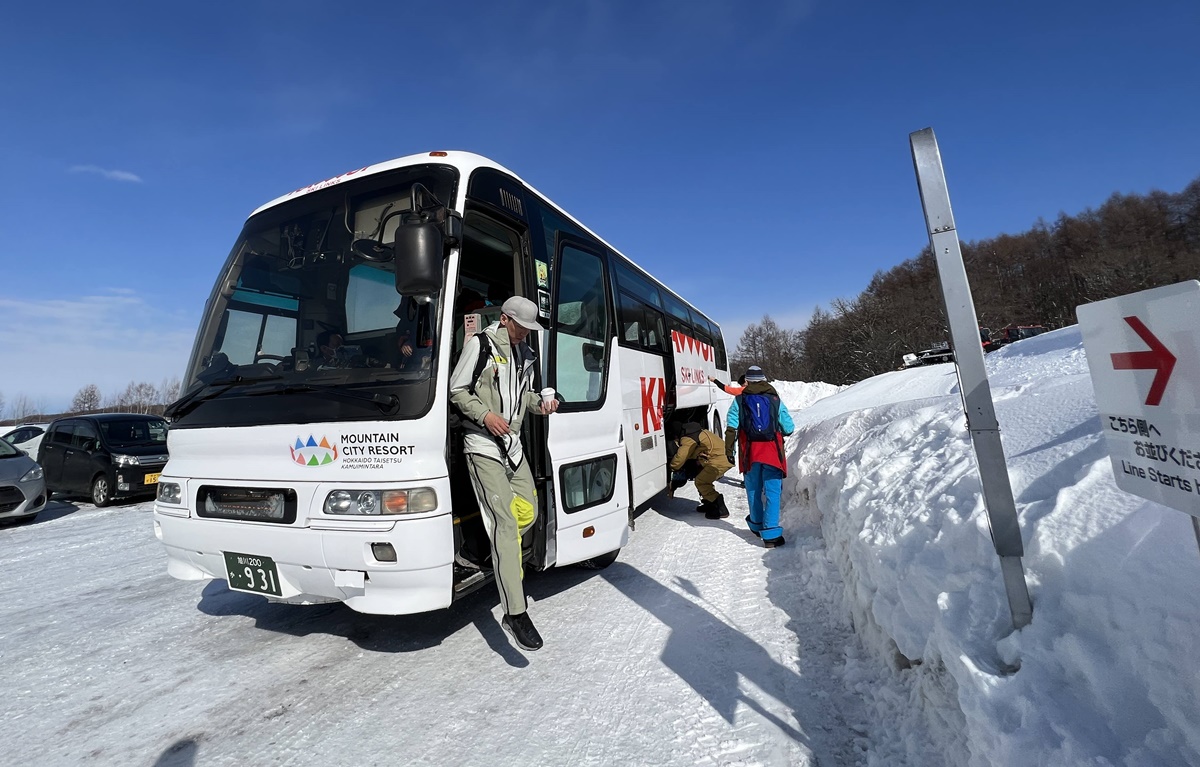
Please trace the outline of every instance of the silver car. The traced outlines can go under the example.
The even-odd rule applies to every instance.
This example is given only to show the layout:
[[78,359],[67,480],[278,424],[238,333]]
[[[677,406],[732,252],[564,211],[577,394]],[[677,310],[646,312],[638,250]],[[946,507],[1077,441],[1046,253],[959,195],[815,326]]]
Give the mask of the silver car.
[[8,442],[0,438],[0,522],[22,519],[30,519],[45,508],[48,499],[45,484],[43,471],[40,465],[31,458]]

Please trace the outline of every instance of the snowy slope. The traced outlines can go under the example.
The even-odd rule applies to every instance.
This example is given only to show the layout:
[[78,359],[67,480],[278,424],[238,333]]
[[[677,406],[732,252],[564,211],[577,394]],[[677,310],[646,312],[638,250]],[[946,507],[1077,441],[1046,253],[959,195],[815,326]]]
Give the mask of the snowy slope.
[[1034,604],[1034,623],[1014,635],[987,523],[952,364],[891,373],[858,384],[799,413],[793,447],[792,520],[818,525],[845,584],[845,603],[858,632],[877,658],[888,658],[913,681],[929,727],[953,763],[979,765],[1200,764],[1200,679],[1195,662],[1200,653],[1200,553],[1187,515],[1117,490],[1106,451],[1077,326],[1014,344],[988,356],[987,364],[1026,548],[1024,562]]

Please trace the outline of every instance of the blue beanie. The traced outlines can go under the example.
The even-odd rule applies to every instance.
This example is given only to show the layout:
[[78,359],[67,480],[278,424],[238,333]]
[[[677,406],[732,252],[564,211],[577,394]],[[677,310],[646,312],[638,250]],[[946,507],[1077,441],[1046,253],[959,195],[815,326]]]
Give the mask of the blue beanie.
[[765,374],[759,366],[755,365],[748,368],[745,374],[745,379],[747,382],[760,381],[766,381],[767,379]]

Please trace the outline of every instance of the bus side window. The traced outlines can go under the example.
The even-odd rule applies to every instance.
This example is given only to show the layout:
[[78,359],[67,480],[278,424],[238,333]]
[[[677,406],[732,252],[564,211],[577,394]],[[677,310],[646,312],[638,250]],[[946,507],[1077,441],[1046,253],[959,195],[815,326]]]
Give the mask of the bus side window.
[[566,402],[578,403],[597,402],[602,398],[606,361],[606,330],[609,326],[607,303],[604,299],[604,266],[600,256],[566,245],[562,250],[559,277],[558,314],[560,321],[555,337],[556,387]]
[[621,337],[625,342],[637,344],[642,343],[643,323],[643,306],[637,300],[622,292],[618,296]]

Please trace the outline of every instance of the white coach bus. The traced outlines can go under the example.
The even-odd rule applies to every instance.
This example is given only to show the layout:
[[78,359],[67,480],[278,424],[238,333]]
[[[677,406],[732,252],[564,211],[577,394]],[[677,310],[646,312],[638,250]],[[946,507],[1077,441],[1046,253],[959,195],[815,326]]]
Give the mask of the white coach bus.
[[562,402],[556,415],[526,419],[523,440],[538,489],[539,518],[525,541],[526,568],[543,569],[575,563],[606,566],[628,540],[635,509],[667,486],[666,422],[693,420],[720,431],[730,398],[706,380],[729,375],[720,327],[510,172],[483,157],[464,152],[431,152],[373,165],[291,192],[253,212],[224,265],[208,300],[185,376],[184,396],[170,406],[169,461],[159,479],[153,529],[168,553],[168,574],[183,580],[225,579],[232,589],[299,604],[338,601],[365,613],[402,614],[439,609],[491,579],[489,547],[458,443],[447,383],[465,337],[496,319],[505,298],[519,294],[537,302],[546,330],[529,339],[539,356],[537,387],[555,387]]

